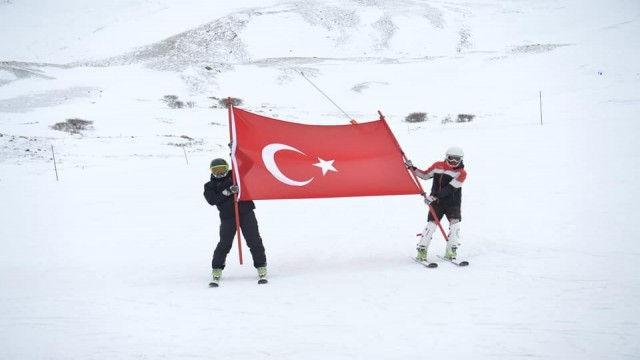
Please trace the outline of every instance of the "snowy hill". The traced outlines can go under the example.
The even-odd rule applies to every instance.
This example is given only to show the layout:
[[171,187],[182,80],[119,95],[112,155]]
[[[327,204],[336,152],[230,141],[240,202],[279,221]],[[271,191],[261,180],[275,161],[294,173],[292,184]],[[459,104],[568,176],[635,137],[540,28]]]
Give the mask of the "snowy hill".
[[[640,357],[640,284],[638,231],[631,223],[640,210],[636,176],[640,175],[636,115],[640,109],[640,7],[636,1],[525,1],[432,2],[399,0],[209,2],[198,0],[51,2],[0,0],[0,219],[0,339],[0,359],[396,359],[406,357],[455,358],[634,359]],[[437,269],[426,269],[412,262],[418,234],[426,223],[427,210],[418,196],[258,201],[256,211],[268,255],[270,284],[258,287],[246,245],[241,266],[235,246],[229,255],[220,289],[208,289],[211,253],[218,239],[218,214],[201,197],[211,158],[228,156],[228,112],[216,100],[230,96],[242,99],[244,109],[283,120],[317,124],[344,124],[351,118],[365,122],[383,113],[407,156],[422,169],[441,158],[449,145],[463,146],[469,177],[464,187],[461,257],[472,263],[464,270],[443,262]],[[72,135],[51,127],[68,119],[92,120],[91,128]],[[412,112],[428,112],[429,121],[410,124],[403,119]],[[441,233],[436,235],[429,251],[434,258],[445,250]],[[477,116],[469,123],[442,123],[462,113]],[[165,97],[176,96],[186,107],[171,108]],[[385,176],[384,169],[371,169],[371,177]],[[313,84],[340,106],[330,103]]]

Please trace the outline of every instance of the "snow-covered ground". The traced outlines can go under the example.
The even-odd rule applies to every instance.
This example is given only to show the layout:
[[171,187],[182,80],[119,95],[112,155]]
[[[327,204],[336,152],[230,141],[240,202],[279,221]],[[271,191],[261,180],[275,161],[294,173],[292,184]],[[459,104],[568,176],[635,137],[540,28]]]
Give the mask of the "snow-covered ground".
[[[632,223],[640,213],[638,122],[640,103],[640,6],[636,0],[588,1],[575,0],[442,2],[369,0],[293,2],[270,0],[217,3],[203,0],[111,1],[4,1],[0,1],[0,314],[0,359],[397,359],[407,357],[497,359],[636,359],[640,357],[640,266],[634,262],[640,253],[640,231]],[[463,146],[468,177],[464,187],[461,257],[472,263],[467,269],[445,263],[428,270],[412,262],[418,234],[426,223],[427,210],[419,196],[257,201],[257,214],[269,261],[270,285],[260,286],[244,245],[244,265],[239,265],[237,247],[231,250],[220,289],[209,289],[210,257],[217,240],[218,214],[201,196],[211,158],[228,156],[228,112],[216,100],[230,96],[242,99],[244,109],[275,118],[311,124],[344,124],[351,118],[364,122],[383,113],[407,156],[422,169],[441,158],[450,145]],[[69,119],[93,120],[92,128],[73,135],[50,127]],[[462,113],[477,115],[471,123],[443,123],[444,118]],[[428,112],[428,122],[410,124],[402,120],[412,112]],[[443,235],[437,234],[429,251],[432,258],[444,251]],[[174,110],[162,99],[170,94],[191,105]],[[385,176],[384,169],[371,169],[371,177]],[[340,109],[327,100],[307,79],[332,99]]]

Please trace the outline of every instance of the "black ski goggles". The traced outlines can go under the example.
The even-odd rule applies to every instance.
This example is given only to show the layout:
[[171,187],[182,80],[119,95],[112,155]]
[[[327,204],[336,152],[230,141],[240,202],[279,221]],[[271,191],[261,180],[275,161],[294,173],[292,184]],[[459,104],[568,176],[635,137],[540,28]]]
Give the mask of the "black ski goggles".
[[457,165],[462,161],[462,157],[460,156],[448,155],[446,158],[447,162],[448,162],[453,165]]

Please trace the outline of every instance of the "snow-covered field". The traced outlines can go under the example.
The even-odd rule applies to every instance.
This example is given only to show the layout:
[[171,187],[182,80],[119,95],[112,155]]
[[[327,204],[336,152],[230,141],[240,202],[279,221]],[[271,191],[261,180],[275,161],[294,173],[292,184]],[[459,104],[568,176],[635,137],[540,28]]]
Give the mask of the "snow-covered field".
[[[640,231],[632,223],[640,213],[638,122],[640,104],[640,5],[636,0],[584,1],[577,0],[441,2],[398,0],[212,2],[199,0],[54,2],[0,0],[0,333],[0,359],[398,359],[406,357],[496,359],[640,359],[640,242]],[[257,201],[257,214],[269,261],[270,284],[260,287],[245,245],[243,266],[233,248],[219,289],[208,288],[211,254],[217,241],[218,213],[201,197],[211,158],[228,156],[228,112],[216,100],[230,96],[242,99],[244,109],[275,118],[311,124],[344,124],[351,118],[364,122],[383,113],[407,156],[422,169],[441,158],[451,144],[463,147],[469,176],[464,188],[461,257],[472,263],[467,269],[445,263],[428,270],[412,262],[418,234],[426,223],[427,210],[419,196]],[[92,127],[75,135],[50,128],[69,119],[93,120]],[[471,123],[443,123],[444,118],[462,113],[477,115]],[[403,119],[412,112],[428,112],[428,122],[409,124]],[[429,251],[432,258],[444,251],[443,235],[437,234]],[[189,106],[173,110],[163,98],[172,94]],[[371,177],[385,176],[384,169],[371,169]],[[340,106],[329,102],[302,74]]]

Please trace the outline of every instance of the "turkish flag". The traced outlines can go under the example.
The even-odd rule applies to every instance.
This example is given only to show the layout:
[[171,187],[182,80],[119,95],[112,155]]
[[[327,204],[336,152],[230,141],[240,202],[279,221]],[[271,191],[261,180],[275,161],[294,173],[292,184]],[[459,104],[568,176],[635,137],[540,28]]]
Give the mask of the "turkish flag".
[[240,188],[239,200],[320,198],[385,195],[420,194],[420,188],[415,179],[405,167],[402,152],[384,119],[363,123],[333,126],[300,124],[268,118],[233,107],[230,112],[232,127],[232,160],[234,165],[236,180]]

